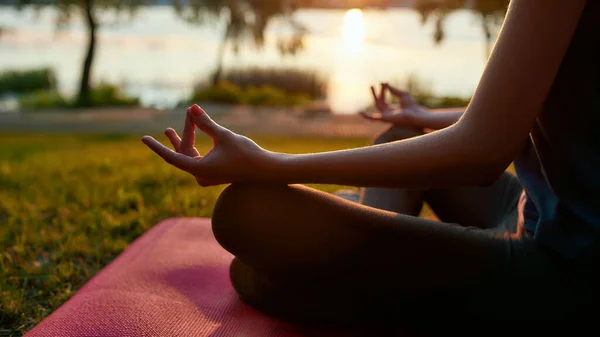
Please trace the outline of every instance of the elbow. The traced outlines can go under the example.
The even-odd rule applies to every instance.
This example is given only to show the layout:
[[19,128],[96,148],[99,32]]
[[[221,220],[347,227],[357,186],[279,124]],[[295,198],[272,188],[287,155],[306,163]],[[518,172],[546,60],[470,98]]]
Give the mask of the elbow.
[[464,158],[458,166],[456,166],[454,170],[451,169],[447,172],[454,172],[448,174],[454,174],[454,181],[460,186],[470,186],[487,187],[495,183],[503,173],[506,167],[499,162],[492,162],[485,159],[487,158],[478,154],[470,154],[469,158]]
[[456,126],[456,138],[461,149],[457,164],[463,168],[462,172],[467,174],[463,177],[465,185],[486,187],[495,183],[514,159],[513,151],[503,137],[493,137],[488,133],[480,132],[481,128],[470,129],[465,125]]
[[495,183],[511,164],[517,156],[521,153],[525,140],[515,136],[516,133],[508,133],[500,129],[471,124],[467,124],[463,122],[457,130],[460,137],[455,138],[461,140],[463,159],[471,167],[469,170],[472,175],[470,183],[477,186],[486,187]]
[[476,186],[483,187],[488,187],[494,184],[500,177],[503,174],[504,170],[495,170],[491,171],[479,174],[479,175],[475,183]]
[[474,165],[476,173],[473,175],[475,178],[475,185],[482,187],[487,187],[495,183],[505,171],[512,161],[512,159],[505,159],[508,157],[504,156],[499,157],[482,154],[479,155],[480,160],[478,160],[476,165]]

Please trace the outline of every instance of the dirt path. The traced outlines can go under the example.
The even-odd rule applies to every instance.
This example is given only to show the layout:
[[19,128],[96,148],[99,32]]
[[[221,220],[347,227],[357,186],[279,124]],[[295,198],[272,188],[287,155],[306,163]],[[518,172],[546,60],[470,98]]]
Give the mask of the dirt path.
[[[55,133],[129,133],[134,134],[149,133],[153,134],[162,132],[166,127],[182,128],[185,109],[167,110],[159,110],[143,108],[131,109],[98,109],[74,111],[59,111],[12,113],[0,113],[0,132],[32,132]],[[205,108],[217,122],[239,133],[249,134],[311,136],[354,137],[371,137],[385,126],[379,123],[367,121],[356,115],[332,115],[308,118],[297,115],[292,109],[250,109],[241,107],[205,106]]]

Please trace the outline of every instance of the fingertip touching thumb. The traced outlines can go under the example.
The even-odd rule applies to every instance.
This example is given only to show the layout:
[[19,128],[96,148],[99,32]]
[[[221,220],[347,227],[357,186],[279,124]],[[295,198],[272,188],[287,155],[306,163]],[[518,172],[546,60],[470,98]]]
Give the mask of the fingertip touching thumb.
[[206,113],[205,112],[205,111],[196,104],[195,104],[190,108],[191,110],[191,111],[194,116],[199,116]]
[[204,110],[197,105],[195,103],[190,109],[191,114],[195,122],[198,123],[206,125],[207,124],[211,124],[212,120]]
[[215,137],[220,130],[219,125],[214,122],[203,109],[198,106],[199,105],[194,104],[190,109],[193,116],[194,122],[198,128],[210,136]]

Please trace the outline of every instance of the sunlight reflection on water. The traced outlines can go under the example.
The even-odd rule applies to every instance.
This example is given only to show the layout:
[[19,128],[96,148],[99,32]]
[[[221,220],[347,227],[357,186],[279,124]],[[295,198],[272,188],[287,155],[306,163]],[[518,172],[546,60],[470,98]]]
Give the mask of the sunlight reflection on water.
[[365,26],[363,14],[362,10],[358,9],[351,9],[346,12],[344,16],[344,20],[342,30],[342,37],[344,44],[345,49],[347,53],[351,54],[355,54],[359,52],[363,46],[363,42],[365,31]]
[[[295,15],[296,19],[306,25],[309,31],[305,50],[294,57],[283,57],[278,54],[275,44],[277,34],[282,33],[276,19],[267,29],[265,49],[259,50],[244,47],[238,55],[229,50],[226,54],[224,62],[226,68],[242,66],[279,66],[304,68],[319,71],[328,77],[330,82],[328,102],[337,113],[353,113],[370,103],[369,85],[382,81],[401,82],[409,75],[414,74],[433,84],[431,90],[439,94],[470,96],[484,67],[484,40],[476,17],[467,11],[460,11],[447,17],[447,40],[437,47],[432,40],[432,25],[421,25],[420,16],[414,10],[400,8],[388,10],[300,10]],[[216,50],[223,32],[223,26],[204,27],[188,25],[178,18],[168,6],[142,9],[134,20],[101,25],[93,75],[96,81],[106,81],[123,85],[129,93],[141,96],[142,102],[149,105],[170,106],[189,95],[192,85],[212,72],[216,63]],[[76,88],[86,42],[83,24],[76,20],[63,34],[55,35],[54,13],[43,10],[38,18],[31,10],[19,14],[12,9],[0,8],[0,23],[11,30],[0,38],[0,69],[28,68],[43,66],[56,68],[61,91],[72,94]]]

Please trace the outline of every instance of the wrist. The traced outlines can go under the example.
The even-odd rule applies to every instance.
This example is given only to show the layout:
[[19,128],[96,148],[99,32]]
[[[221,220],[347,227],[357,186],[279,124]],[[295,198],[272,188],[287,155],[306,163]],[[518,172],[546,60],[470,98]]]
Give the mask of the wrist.
[[290,166],[288,164],[291,159],[292,155],[278,152],[266,151],[265,159],[262,163],[261,167],[257,170],[256,174],[259,178],[259,180],[267,182],[276,183],[286,183],[286,168]]
[[421,107],[416,107],[418,108],[413,108],[412,113],[409,114],[409,118],[410,122],[412,125],[410,126],[419,127],[426,127],[427,121],[431,114],[431,112],[430,111],[426,109]]

